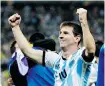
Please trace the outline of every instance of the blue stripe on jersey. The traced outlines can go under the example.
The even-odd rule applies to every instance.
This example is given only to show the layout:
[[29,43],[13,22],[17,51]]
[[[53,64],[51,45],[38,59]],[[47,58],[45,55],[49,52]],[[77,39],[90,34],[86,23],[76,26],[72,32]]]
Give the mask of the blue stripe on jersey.
[[66,66],[66,61],[65,59],[64,64],[62,68],[62,70],[64,70]]
[[74,63],[74,60],[72,60],[69,64],[70,69],[73,65]]
[[83,70],[82,66],[83,64],[83,60],[79,59],[77,63],[77,73],[79,76],[80,78],[82,74],[82,68]]
[[88,65],[87,66],[84,77],[84,81],[83,86],[86,86],[87,84],[87,82],[89,78],[90,72],[90,67],[92,66]]

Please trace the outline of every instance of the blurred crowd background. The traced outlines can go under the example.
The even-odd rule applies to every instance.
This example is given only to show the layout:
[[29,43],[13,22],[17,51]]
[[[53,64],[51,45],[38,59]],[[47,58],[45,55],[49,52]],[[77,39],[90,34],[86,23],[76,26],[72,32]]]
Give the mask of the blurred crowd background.
[[88,21],[90,28],[90,30],[96,42],[98,40],[104,42],[104,1],[14,1],[8,0],[10,1],[1,1],[1,53],[0,51],[1,57],[1,78],[2,86],[7,86],[7,79],[9,76],[9,74],[7,70],[7,64],[10,58],[10,52],[9,48],[11,43],[14,39],[13,34],[8,23],[8,17],[15,13],[19,13],[21,15],[22,19],[21,24],[21,28],[24,34],[27,38],[27,40],[30,36],[32,34],[35,32],[40,32],[45,35],[46,38],[53,38],[56,42],[56,50],[58,51],[60,50],[58,41],[59,27],[60,23],[63,21],[69,20],[71,21],[75,21],[79,23],[78,21],[78,17],[76,14],[76,9],[79,8],[86,8],[88,11]]

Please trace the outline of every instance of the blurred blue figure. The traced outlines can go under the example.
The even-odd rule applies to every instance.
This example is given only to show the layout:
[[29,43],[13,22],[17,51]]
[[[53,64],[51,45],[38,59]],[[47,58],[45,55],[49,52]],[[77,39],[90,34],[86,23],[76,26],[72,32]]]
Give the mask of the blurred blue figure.
[[105,56],[104,52],[105,48],[105,43],[101,48],[100,50],[99,57],[98,72],[98,76],[96,86],[104,86],[104,54]]
[[[51,68],[45,67],[32,60],[33,59],[26,58],[26,56],[22,55],[20,51],[17,50],[16,52],[16,45],[15,47],[16,42],[17,41],[15,41],[12,46],[11,53],[13,53],[11,60],[10,58],[9,67],[9,71],[11,75],[13,81],[15,85],[16,86],[53,86],[54,84],[54,72]],[[48,50],[55,51],[55,41],[51,39],[45,39],[43,34],[39,33],[34,33],[30,38],[29,42],[33,44],[33,48],[35,49],[42,50],[46,50],[44,51]],[[20,59],[18,59],[19,57],[18,58],[19,54],[21,56]]]
[[[28,86],[54,86],[54,72],[52,68],[49,68],[36,63],[36,66],[34,63],[32,66],[32,61],[28,61],[29,67],[31,68],[29,68],[27,76]],[[34,33],[36,34],[33,34],[30,38],[29,42],[33,44],[33,48],[35,49],[42,50],[48,50],[55,51],[55,41],[51,39],[45,39],[43,35],[39,33]]]

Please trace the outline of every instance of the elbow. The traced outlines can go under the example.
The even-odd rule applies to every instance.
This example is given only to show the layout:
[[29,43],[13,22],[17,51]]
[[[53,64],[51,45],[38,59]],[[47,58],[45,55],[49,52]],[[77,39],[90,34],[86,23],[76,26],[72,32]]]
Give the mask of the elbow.
[[95,54],[96,48],[95,42],[93,40],[92,42],[88,43],[86,47],[86,48],[88,52],[88,53],[92,53]]
[[23,53],[27,56],[27,58],[31,59],[36,62],[42,64],[42,60],[43,52],[42,50],[36,50],[31,47],[26,47],[22,49]]
[[25,47],[21,48],[22,52],[27,56],[29,57],[29,56],[31,52],[31,47]]
[[92,53],[95,54],[96,49],[94,45],[93,47],[87,48],[88,52],[88,53]]

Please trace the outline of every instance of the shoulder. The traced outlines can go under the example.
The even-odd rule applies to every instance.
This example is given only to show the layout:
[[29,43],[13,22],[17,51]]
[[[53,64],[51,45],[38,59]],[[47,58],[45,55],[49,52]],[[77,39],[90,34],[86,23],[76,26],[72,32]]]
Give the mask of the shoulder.
[[54,57],[59,57],[59,55],[55,52],[48,50],[49,51],[45,51],[45,56]]

